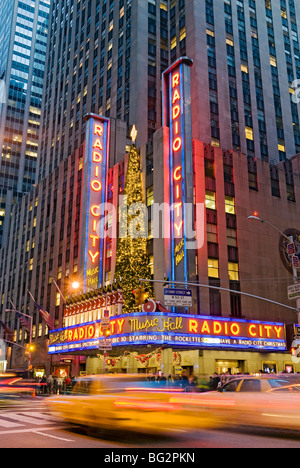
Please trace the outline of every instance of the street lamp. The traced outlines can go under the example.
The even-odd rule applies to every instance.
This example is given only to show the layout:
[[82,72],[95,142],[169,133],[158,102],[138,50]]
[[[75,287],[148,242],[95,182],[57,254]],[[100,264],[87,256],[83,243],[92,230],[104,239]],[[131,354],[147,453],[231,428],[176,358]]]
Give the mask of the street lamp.
[[268,221],[264,219],[259,217],[256,215],[252,215],[248,217],[248,220],[253,220],[258,221],[262,223],[268,224],[269,225],[279,233],[290,242],[293,241],[293,238],[287,236],[274,225]]
[[100,285],[100,288],[89,285],[86,285],[83,281],[83,284],[82,285],[79,281],[75,280],[71,283],[71,286],[73,290],[77,290],[82,286],[86,286],[86,287],[91,289],[95,291],[100,291],[98,290],[102,287]]
[[[258,216],[257,213],[253,213],[255,214],[250,216],[249,215],[248,220],[252,220],[261,222],[262,223],[267,224],[273,228],[275,230],[282,236],[290,243],[294,243],[294,239],[293,236],[288,236],[285,234],[283,232],[270,222]],[[298,284],[298,273],[297,269],[293,263],[292,262],[293,268],[293,274],[294,284]],[[298,320],[298,325],[300,322],[300,299],[299,297],[296,301],[296,305]]]
[[72,284],[72,288],[76,290],[79,289],[80,285],[80,284],[78,281],[74,281]]

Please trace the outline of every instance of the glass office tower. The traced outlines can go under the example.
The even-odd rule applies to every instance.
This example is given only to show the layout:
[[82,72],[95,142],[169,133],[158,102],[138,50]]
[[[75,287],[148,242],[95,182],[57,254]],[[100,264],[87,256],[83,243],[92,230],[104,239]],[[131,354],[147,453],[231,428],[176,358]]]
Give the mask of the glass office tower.
[[47,45],[50,0],[16,0],[2,2],[1,11],[0,38],[0,71],[1,87],[0,122],[0,146],[1,150],[0,169],[0,246],[6,238],[5,234],[8,229],[11,207],[23,194],[31,190],[35,182],[38,153],[38,143],[40,124],[45,62]]

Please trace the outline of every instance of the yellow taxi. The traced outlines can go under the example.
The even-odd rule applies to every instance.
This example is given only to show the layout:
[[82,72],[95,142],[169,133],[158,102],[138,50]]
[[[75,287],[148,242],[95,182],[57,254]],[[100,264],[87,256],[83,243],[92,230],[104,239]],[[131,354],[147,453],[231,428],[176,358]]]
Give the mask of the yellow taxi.
[[187,407],[183,407],[179,404],[170,402],[172,395],[184,392],[183,388],[171,388],[166,385],[162,386],[156,385],[156,382],[147,382],[145,376],[128,374],[88,376],[77,379],[71,395],[62,395],[51,397],[47,400],[48,407],[58,418],[70,423],[99,431],[104,430],[128,430],[156,434],[170,433],[178,431],[186,431],[196,428],[211,427],[210,416],[205,413],[202,418],[200,413],[196,414]]

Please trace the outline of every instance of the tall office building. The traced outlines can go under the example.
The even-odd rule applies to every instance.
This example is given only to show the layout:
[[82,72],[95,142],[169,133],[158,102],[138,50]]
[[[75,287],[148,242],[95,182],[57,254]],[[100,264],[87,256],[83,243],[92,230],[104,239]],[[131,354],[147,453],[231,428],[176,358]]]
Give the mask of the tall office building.
[[186,1],[187,54],[195,60],[192,80],[194,113],[193,124],[193,134],[201,140],[226,149],[234,149],[248,155],[274,163],[289,158],[300,151],[299,109],[294,101],[294,80],[300,79],[300,55],[299,36],[300,4],[293,0],[267,0],[263,1],[247,0],[206,0],[202,2],[194,1]]
[[129,128],[136,123],[138,131],[137,146],[146,143],[161,125],[161,76],[165,69],[178,58],[185,55],[193,59],[192,78],[192,111],[193,135],[203,142],[268,161],[272,164],[291,157],[300,151],[299,108],[294,100],[295,80],[300,79],[300,52],[299,37],[300,5],[294,0],[268,0],[264,1],[246,0],[178,0],[100,0],[92,1],[54,0],[52,6],[44,101],[39,178],[45,176],[83,142],[85,129],[84,114],[91,112],[125,121]]
[[0,246],[7,237],[12,205],[25,193],[29,192],[35,183],[37,158],[43,87],[48,31],[50,0],[16,0],[1,2],[0,47],[0,146],[1,150],[0,169]]

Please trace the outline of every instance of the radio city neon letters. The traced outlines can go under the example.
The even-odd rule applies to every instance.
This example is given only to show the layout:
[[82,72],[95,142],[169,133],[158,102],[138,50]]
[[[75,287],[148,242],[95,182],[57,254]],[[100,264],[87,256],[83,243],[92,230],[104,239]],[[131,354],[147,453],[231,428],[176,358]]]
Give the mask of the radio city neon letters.
[[[128,314],[121,316],[111,317],[110,324],[111,339],[113,345],[122,345],[129,340],[132,345],[141,340],[146,344],[154,339],[155,342],[162,341],[169,344],[184,343],[190,346],[201,347],[211,346],[218,347],[223,340],[223,344],[231,348],[264,348],[276,350],[286,350],[285,333],[285,327],[283,323],[276,323],[240,320],[223,319],[219,318],[215,319],[207,316],[198,316],[186,314],[174,314],[166,313]],[[50,335],[50,346],[58,346],[56,353],[64,352],[61,346],[65,343],[87,342],[91,340],[91,346],[96,346],[92,340],[102,339],[104,335],[101,320],[54,331]],[[88,345],[83,345],[84,349],[88,349]],[[215,340],[216,337],[221,341]]]
[[[188,325],[188,331],[193,334],[210,335],[214,336],[218,335],[229,336],[241,336],[241,324],[237,322],[218,321],[212,320],[211,321],[205,320],[203,322],[195,319],[190,319]],[[255,338],[271,338],[282,339],[284,331],[283,327],[278,325],[260,324],[252,324],[247,325],[247,336]]]
[[[180,121],[181,115],[181,92],[180,88],[181,82],[181,76],[179,72],[175,72],[172,76],[171,80],[172,86],[172,126],[173,124],[172,146],[174,153],[178,153],[182,147],[182,136],[180,135],[181,127]],[[182,196],[183,192],[182,185],[183,178],[182,173],[182,166],[178,165],[174,170],[173,174],[174,184],[174,230],[176,238],[181,238],[183,230],[183,219],[182,213],[183,205]]]
[[175,73],[172,77],[172,90],[173,88],[172,97],[172,117],[174,128],[174,136],[173,143],[172,147],[174,152],[178,152],[182,147],[182,138],[179,134],[179,129],[180,125],[178,119],[181,115],[181,105],[176,103],[178,100],[181,104],[181,93],[180,89],[181,79],[180,73]]
[[[103,154],[99,151],[103,151],[103,144],[102,140],[104,132],[103,126],[95,123],[93,126],[93,144],[92,163],[94,163],[92,167],[92,179],[90,185],[91,190],[95,192],[101,192],[103,187],[101,180],[99,180],[102,175],[102,169],[99,165],[103,160]],[[92,226],[92,231],[89,235],[89,247],[88,254],[91,259],[93,264],[95,264],[100,254],[98,242],[100,239],[96,233],[97,227],[97,221],[100,215],[97,212],[97,205],[93,205],[90,210],[91,215],[93,219]]]

